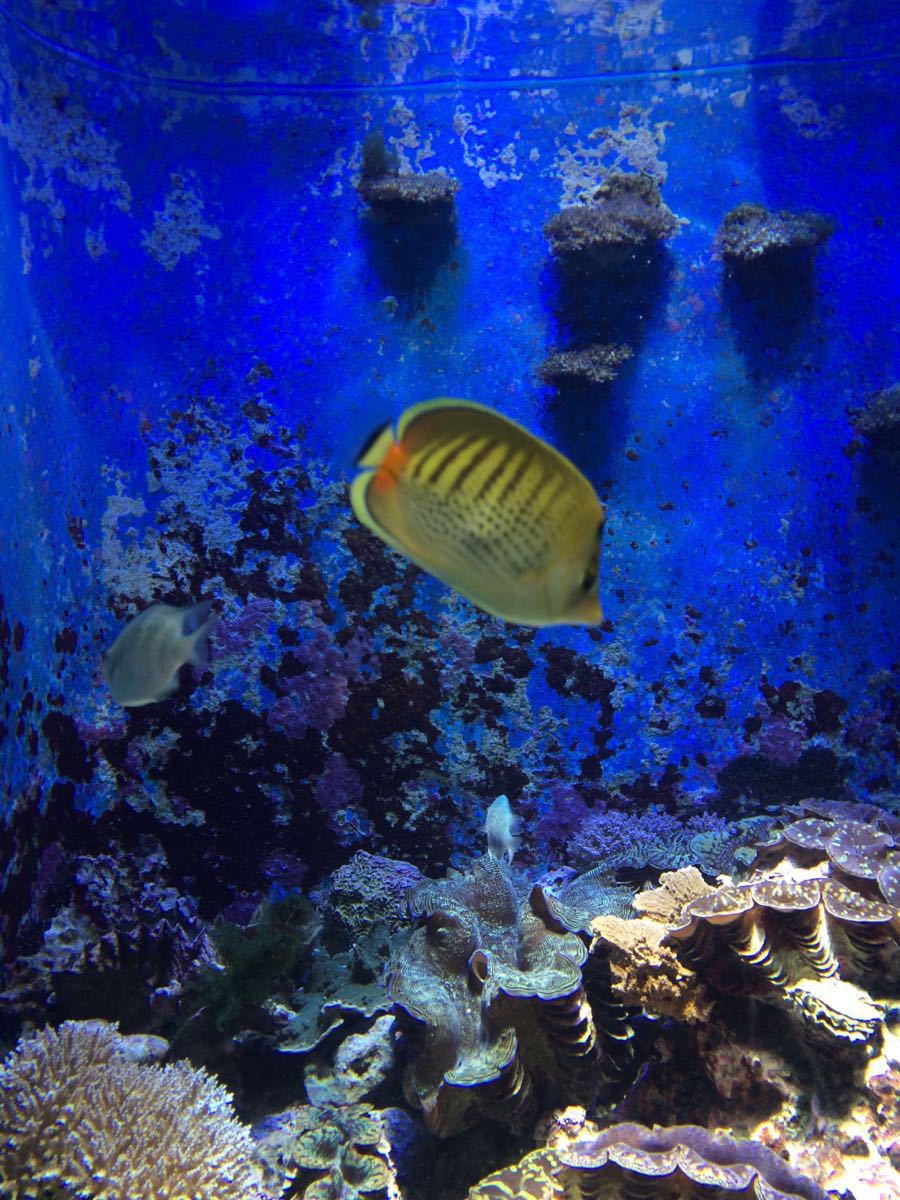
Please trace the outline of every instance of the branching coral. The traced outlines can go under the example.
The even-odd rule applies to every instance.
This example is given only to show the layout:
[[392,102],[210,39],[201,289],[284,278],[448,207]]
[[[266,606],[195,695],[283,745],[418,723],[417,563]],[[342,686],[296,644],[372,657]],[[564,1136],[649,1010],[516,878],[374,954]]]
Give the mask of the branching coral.
[[406,1074],[408,1098],[424,1110],[428,1127],[443,1136],[468,1126],[481,1114],[521,1127],[534,1112],[535,1103],[591,1098],[598,1084],[597,1062],[602,1048],[581,975],[587,955],[585,942],[561,920],[564,904],[555,909],[539,887],[531,889],[501,860],[486,858],[477,861],[469,873],[423,884],[412,895],[410,908],[420,924],[392,964],[388,989],[400,1013],[418,1024],[419,1049]]
[[651,806],[639,815],[611,809],[589,813],[570,840],[566,850],[566,860],[582,869],[601,867],[610,872],[625,869],[641,870],[647,867],[663,870],[669,870],[693,864],[705,867],[704,855],[711,851],[716,855],[717,866],[721,855],[718,845],[701,843],[698,838],[706,834],[729,835],[733,830],[724,819],[705,813],[690,817],[686,822],[660,808]]
[[588,1124],[571,1137],[557,1137],[551,1147],[531,1152],[521,1162],[492,1175],[470,1190],[468,1200],[580,1200],[609,1195],[685,1198],[701,1193],[757,1197],[761,1200],[824,1200],[824,1194],[815,1183],[793,1170],[773,1152],[754,1143],[690,1125],[651,1128],[625,1122],[600,1131]]
[[260,1171],[254,1162],[250,1134],[232,1115],[230,1094],[209,1075],[182,1062],[162,1067],[139,1062],[146,1039],[124,1037],[106,1022],[68,1022],[23,1040],[0,1068],[0,1181],[14,1200],[60,1200],[75,1196],[85,1200],[173,1200],[177,1197],[200,1197],[218,1200],[265,1200]]

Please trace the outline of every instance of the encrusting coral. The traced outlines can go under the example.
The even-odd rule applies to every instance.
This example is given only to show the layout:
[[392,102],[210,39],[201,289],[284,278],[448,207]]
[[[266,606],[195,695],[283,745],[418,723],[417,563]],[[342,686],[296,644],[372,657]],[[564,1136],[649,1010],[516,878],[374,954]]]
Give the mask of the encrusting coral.
[[824,1192],[812,1181],[790,1168],[777,1154],[753,1142],[713,1133],[694,1125],[649,1128],[635,1123],[621,1123],[602,1130],[586,1122],[572,1134],[560,1129],[546,1148],[533,1151],[517,1164],[496,1172],[471,1189],[468,1200],[590,1200],[602,1196],[638,1196],[671,1200],[704,1194],[778,1200],[824,1200]]
[[[475,862],[470,871],[420,885],[411,895],[410,912],[421,923],[392,962],[387,988],[401,1017],[412,1018],[420,1034],[418,1051],[409,1066],[405,1082],[408,1099],[423,1109],[427,1126],[445,1137],[486,1116],[520,1128],[528,1124],[538,1103],[593,1098],[599,1083],[602,1046],[581,973],[588,955],[585,940],[566,923],[565,895],[553,902],[538,886],[531,888],[501,860],[486,857]],[[616,1037],[628,1036],[617,1027]]]
[[723,258],[733,263],[758,261],[790,251],[813,249],[828,240],[834,230],[834,224],[827,217],[815,212],[770,211],[760,204],[744,203],[727,212],[718,234],[718,242]]
[[622,365],[633,356],[633,351],[626,345],[606,344],[598,343],[585,348],[557,351],[548,356],[538,367],[538,374],[543,382],[554,387],[575,382],[598,384],[610,382],[617,376]]
[[657,183],[648,177],[635,174],[613,173],[597,188],[589,202],[566,207],[544,224],[544,233],[550,244],[552,254],[570,262],[587,259],[599,267],[620,263],[639,246],[657,243],[674,235],[678,229],[678,220],[663,201]]
[[120,1036],[116,1027],[101,1021],[70,1022],[23,1039],[0,1067],[0,1183],[14,1200],[184,1200],[267,1200],[249,1131],[233,1117],[229,1092],[208,1074],[183,1062],[163,1066],[146,1064],[148,1038]]

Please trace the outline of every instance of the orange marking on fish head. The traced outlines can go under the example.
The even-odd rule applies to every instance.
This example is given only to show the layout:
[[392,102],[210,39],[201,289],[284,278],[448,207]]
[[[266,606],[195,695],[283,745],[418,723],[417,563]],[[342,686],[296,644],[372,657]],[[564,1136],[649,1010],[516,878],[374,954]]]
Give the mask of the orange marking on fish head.
[[409,458],[408,452],[397,442],[393,442],[378,467],[373,480],[373,484],[379,491],[386,491],[395,487]]

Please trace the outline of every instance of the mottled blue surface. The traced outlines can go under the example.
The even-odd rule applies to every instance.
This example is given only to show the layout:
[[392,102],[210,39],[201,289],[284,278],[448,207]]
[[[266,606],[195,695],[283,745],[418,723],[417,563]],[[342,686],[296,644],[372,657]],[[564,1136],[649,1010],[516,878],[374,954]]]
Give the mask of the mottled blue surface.
[[[553,823],[553,787],[568,785],[589,805],[662,803],[672,811],[748,811],[801,794],[877,796],[896,780],[896,467],[855,438],[845,411],[897,378],[896,146],[899,13],[884,5],[628,3],[398,4],[183,4],[46,6],[2,4],[2,291],[0,581],[7,627],[2,806],[52,810],[54,826],[64,811],[108,812],[123,804],[192,835],[184,856],[210,852],[225,894],[240,859],[239,891],[266,886],[258,864],[277,849],[331,865],[362,840],[399,855],[440,862],[478,843],[485,806],[503,789],[527,817]],[[343,490],[355,450],[376,423],[435,393],[489,402],[553,440],[592,478],[610,510],[600,578],[608,629],[522,632],[482,616],[353,531]],[[636,354],[607,391],[557,397],[534,373],[571,325],[541,224],[614,168],[651,173],[682,224],[645,320],[625,310],[616,321]],[[155,599],[184,604],[204,593],[224,602],[211,676],[154,710],[126,716],[111,703],[98,673],[99,657],[125,619]],[[815,262],[814,282],[756,310],[724,283],[713,240],[724,213],[741,201],[828,213],[838,228]],[[409,171],[444,168],[459,179],[456,243],[445,256],[374,229],[354,189],[364,135],[379,125]],[[322,645],[323,666],[299,688],[291,638]],[[294,741],[273,713],[298,714]]]

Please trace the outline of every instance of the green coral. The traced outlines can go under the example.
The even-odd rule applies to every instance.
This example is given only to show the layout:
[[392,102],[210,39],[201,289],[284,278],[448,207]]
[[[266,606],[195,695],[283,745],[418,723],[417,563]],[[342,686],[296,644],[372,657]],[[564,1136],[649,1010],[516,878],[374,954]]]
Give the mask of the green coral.
[[245,927],[221,920],[213,927],[212,938],[220,960],[220,965],[206,969],[198,982],[198,991],[204,1009],[221,1032],[232,1032],[239,1028],[248,1013],[258,1008],[274,995],[294,990],[293,978],[303,962],[320,928],[317,913],[307,898],[299,894],[275,900],[265,900],[257,909],[249,925]]

